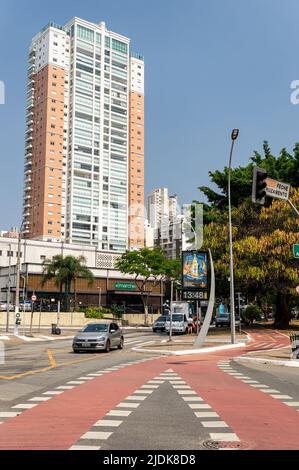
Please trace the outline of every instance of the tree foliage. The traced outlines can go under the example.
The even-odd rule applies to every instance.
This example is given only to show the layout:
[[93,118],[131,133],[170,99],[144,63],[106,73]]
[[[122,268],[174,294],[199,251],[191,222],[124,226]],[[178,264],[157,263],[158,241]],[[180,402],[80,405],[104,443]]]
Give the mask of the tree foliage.
[[[275,327],[287,328],[290,320],[289,305],[290,301],[295,294],[295,288],[299,280],[298,273],[298,261],[292,258],[292,245],[299,242],[298,231],[298,219],[286,202],[273,199],[263,207],[252,204],[251,199],[253,166],[257,166],[267,169],[268,177],[291,184],[293,189],[290,196],[295,206],[299,206],[299,143],[296,144],[291,155],[284,147],[276,158],[273,154],[266,140],[263,145],[263,155],[255,151],[247,166],[232,169],[231,175],[232,214],[234,259],[234,270],[237,289],[247,293],[251,298],[255,298],[260,306],[262,298],[273,298],[276,305]],[[211,248],[215,262],[215,270],[217,278],[216,288],[218,295],[229,295],[229,250],[228,227],[228,167],[221,171],[210,172],[211,181],[217,190],[207,187],[198,188],[205,194],[208,201],[204,206],[204,243],[206,248]]]
[[73,282],[74,294],[74,308],[76,308],[76,283],[78,278],[82,278],[87,279],[89,285],[93,285],[94,278],[93,273],[85,266],[86,260],[84,256],[79,256],[78,258],[71,256],[64,257],[61,255],[55,255],[52,260],[45,260],[43,264],[42,286],[48,281],[54,279],[55,281],[55,285],[60,288],[61,293],[64,286],[64,299],[66,312],[70,310],[70,293],[72,284]]
[[161,248],[156,248],[152,249],[145,247],[140,250],[128,251],[122,255],[120,259],[116,263],[116,268],[121,272],[125,274],[130,274],[135,276],[136,285],[141,294],[144,307],[145,315],[148,311],[148,299],[155,286],[162,280],[179,280],[181,269],[180,260],[170,260],[166,258]]

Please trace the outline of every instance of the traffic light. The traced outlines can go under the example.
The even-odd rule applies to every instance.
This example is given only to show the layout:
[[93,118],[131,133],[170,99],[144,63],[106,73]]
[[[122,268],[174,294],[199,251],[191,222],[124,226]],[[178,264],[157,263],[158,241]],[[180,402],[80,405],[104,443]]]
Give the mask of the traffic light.
[[266,195],[266,189],[267,185],[266,181],[267,177],[267,171],[264,169],[256,167],[254,167],[253,175],[252,190],[252,201],[261,205],[265,205]]

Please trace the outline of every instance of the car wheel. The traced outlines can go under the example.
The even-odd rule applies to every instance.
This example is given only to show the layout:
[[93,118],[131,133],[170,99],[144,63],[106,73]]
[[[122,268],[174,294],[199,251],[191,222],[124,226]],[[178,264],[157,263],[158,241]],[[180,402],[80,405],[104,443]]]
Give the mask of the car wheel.
[[153,329],[154,334],[157,330],[155,329]]
[[118,349],[122,350],[124,347],[124,340],[122,337],[118,346]]
[[105,351],[105,352],[109,353],[107,352],[110,352],[110,340],[107,340]]

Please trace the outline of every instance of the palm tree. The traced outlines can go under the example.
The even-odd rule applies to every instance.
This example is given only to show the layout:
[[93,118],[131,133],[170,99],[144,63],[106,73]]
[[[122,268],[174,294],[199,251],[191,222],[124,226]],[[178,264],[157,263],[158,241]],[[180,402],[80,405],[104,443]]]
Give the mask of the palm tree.
[[74,308],[76,308],[77,301],[76,280],[80,277],[88,280],[88,284],[90,287],[93,283],[94,279],[93,273],[85,266],[86,261],[85,257],[81,256],[77,258],[73,256],[68,256],[64,257],[61,255],[55,255],[52,260],[44,260],[43,267],[42,286],[49,280],[55,279],[55,285],[60,288],[60,294],[64,285],[65,307],[66,311],[69,311],[70,307],[69,299],[72,281],[74,288]]

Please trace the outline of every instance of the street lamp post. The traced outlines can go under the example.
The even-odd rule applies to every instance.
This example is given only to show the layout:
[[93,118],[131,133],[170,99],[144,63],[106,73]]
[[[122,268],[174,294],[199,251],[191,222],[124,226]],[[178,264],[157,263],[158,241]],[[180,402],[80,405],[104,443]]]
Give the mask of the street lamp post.
[[230,293],[231,327],[231,341],[234,345],[236,341],[235,328],[235,313],[234,290],[234,276],[233,253],[232,228],[231,205],[231,170],[232,158],[235,140],[238,138],[239,130],[237,129],[233,129],[231,136],[232,143],[231,146],[229,162],[228,181],[228,194],[229,216],[229,236],[230,258]]
[[8,276],[7,295],[7,310],[6,327],[6,331],[8,334],[9,330],[9,322],[10,304],[10,300],[11,294],[10,296],[11,284],[11,244],[9,244],[9,263]]

